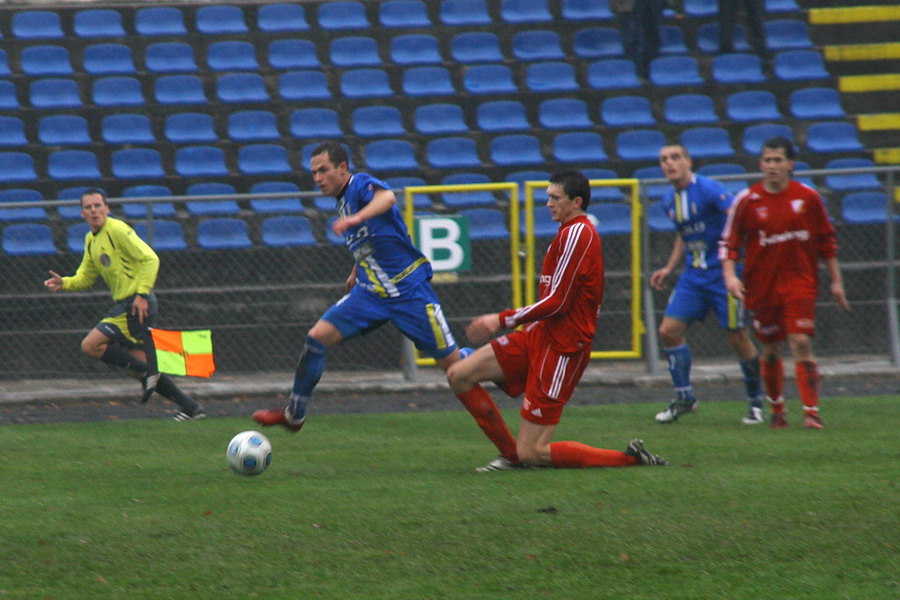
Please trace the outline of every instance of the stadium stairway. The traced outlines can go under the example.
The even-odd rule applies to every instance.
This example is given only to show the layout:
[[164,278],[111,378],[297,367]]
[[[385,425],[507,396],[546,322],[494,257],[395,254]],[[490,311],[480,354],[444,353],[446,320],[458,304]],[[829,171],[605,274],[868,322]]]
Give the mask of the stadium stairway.
[[900,164],[900,88],[900,41],[896,38],[900,27],[900,6],[893,2],[880,2],[876,0],[865,6],[841,6],[810,8],[809,15],[814,43],[822,46],[829,71],[838,78],[838,86],[848,113],[855,116],[860,139],[866,147],[872,149],[874,160],[881,164]]

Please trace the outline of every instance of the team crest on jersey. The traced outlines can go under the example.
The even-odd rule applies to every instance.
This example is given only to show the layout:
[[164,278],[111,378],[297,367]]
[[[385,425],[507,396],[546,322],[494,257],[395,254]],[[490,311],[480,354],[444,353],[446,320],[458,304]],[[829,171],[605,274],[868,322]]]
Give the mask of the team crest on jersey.
[[111,263],[111,259],[109,255],[106,253],[101,253],[100,257],[99,258],[101,264],[105,267],[109,267]]
[[496,341],[499,345],[504,346],[508,345],[509,341],[508,336],[504,335],[497,338],[496,337]]
[[755,210],[759,219],[762,220],[766,220],[768,217],[768,211],[766,206],[757,206]]
[[795,199],[790,201],[790,204],[795,214],[802,214],[804,207],[804,201],[801,199]]

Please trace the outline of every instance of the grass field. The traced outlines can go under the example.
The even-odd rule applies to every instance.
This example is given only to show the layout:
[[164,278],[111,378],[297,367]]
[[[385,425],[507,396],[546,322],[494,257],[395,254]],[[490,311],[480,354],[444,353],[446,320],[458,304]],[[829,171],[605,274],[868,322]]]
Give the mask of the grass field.
[[255,478],[236,476],[225,466],[225,446],[235,432],[252,427],[250,419],[212,419],[195,423],[151,420],[0,427],[0,599],[228,599],[232,598],[439,599],[761,599],[868,600],[900,597],[898,478],[900,471],[900,407],[895,396],[828,399],[823,410],[827,430],[802,430],[795,410],[793,428],[779,431],[740,425],[737,403],[707,403],[700,413],[667,427],[652,423],[646,405],[569,407],[556,436],[621,450],[634,435],[672,462],[671,467],[586,470],[537,469],[483,474],[472,471],[495,455],[466,414],[459,412],[314,416],[300,435],[270,431],[275,456],[270,470]]

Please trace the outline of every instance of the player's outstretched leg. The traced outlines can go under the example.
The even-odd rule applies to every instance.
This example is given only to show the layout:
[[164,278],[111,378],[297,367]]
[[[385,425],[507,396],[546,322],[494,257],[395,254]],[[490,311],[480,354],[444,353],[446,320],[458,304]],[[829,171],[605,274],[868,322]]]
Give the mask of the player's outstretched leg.
[[740,361],[740,366],[743,374],[745,387],[748,400],[748,412],[746,416],[742,418],[742,423],[749,425],[759,424],[764,422],[764,405],[765,395],[762,388],[760,369],[760,358],[757,356],[749,359]]
[[314,390],[324,371],[327,346],[308,335],[295,372],[294,382],[289,404],[282,409],[267,409],[254,412],[252,417],[255,421],[264,426],[273,426],[280,425],[292,432],[299,432],[305,422],[305,410]]
[[658,413],[655,418],[658,423],[671,423],[677,420],[680,416],[691,413],[696,411],[698,403],[693,393],[690,375],[692,359],[690,348],[686,343],[672,348],[665,348],[668,362],[668,366],[675,390],[676,396],[666,409]]

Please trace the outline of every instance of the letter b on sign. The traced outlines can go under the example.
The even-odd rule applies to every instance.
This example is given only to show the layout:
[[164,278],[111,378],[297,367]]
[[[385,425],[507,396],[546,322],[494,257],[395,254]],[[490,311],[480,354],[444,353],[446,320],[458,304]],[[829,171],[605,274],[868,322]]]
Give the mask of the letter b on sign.
[[471,269],[471,251],[467,218],[461,216],[415,217],[415,241],[418,248],[432,264],[434,272],[447,271],[466,271]]

